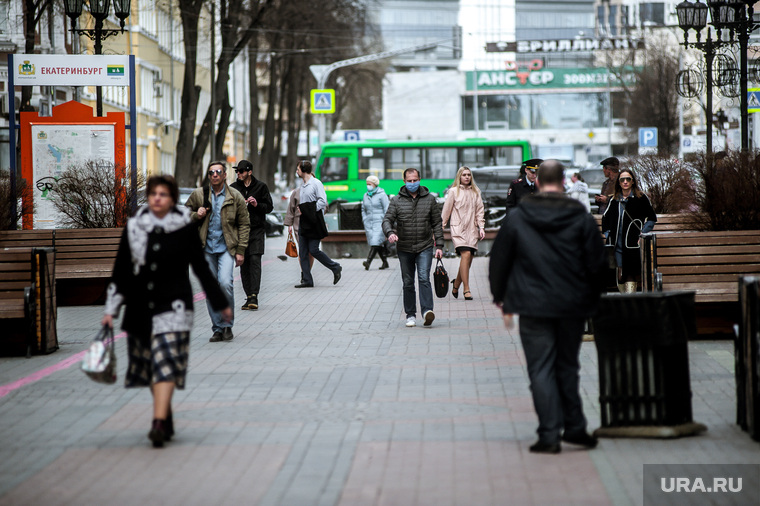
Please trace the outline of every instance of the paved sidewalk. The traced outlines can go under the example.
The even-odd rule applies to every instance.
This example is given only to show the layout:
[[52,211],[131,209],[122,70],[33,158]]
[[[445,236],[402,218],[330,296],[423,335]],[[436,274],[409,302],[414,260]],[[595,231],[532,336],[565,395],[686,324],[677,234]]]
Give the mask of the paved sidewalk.
[[[366,273],[359,259],[337,259],[344,267],[341,283],[333,287],[331,272],[316,264],[314,289],[293,289],[299,278],[297,261],[276,258],[284,249],[284,238],[268,240],[259,311],[236,311],[233,342],[209,343],[210,323],[203,301],[197,306],[186,389],[174,395],[176,438],[162,450],[152,449],[146,436],[153,410],[148,390],[95,384],[78,370],[78,357],[98,328],[101,307],[60,308],[58,325],[61,349],[48,356],[0,359],[0,505],[110,504],[129,505],[163,504],[358,505],[403,505],[642,504],[643,463],[760,463],[760,447],[736,426],[732,343],[711,341],[690,343],[694,419],[709,426],[702,436],[673,440],[605,439],[591,452],[564,445],[561,455],[530,455],[536,424],[518,335],[507,332],[488,294],[486,257],[473,260],[473,300],[437,299],[433,327],[405,328],[398,261],[391,259],[392,269],[378,271],[379,260]],[[600,426],[595,344],[589,341],[582,346],[582,393],[590,430]],[[117,341],[120,382],[126,369],[125,339]],[[459,260],[445,259],[446,267],[453,275]],[[244,299],[239,280],[236,284],[236,305]]]

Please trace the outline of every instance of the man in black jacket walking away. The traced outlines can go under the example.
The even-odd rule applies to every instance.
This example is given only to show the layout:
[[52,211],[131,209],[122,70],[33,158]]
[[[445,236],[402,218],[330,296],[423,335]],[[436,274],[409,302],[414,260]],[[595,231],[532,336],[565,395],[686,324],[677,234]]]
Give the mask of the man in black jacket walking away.
[[581,203],[564,195],[562,164],[554,159],[542,162],[538,171],[539,194],[527,197],[509,214],[496,239],[490,255],[490,284],[495,303],[502,307],[505,324],[510,329],[513,314],[519,314],[520,337],[526,358],[534,407],[539,418],[538,441],[529,448],[535,453],[557,453],[561,451],[560,440],[590,448],[596,447],[597,439],[588,433],[579,392],[579,355],[585,318],[593,315],[604,284],[602,274],[605,260],[602,240],[594,220]]
[[398,195],[392,198],[382,224],[383,233],[391,244],[397,243],[397,252],[400,263],[403,283],[403,300],[407,327],[416,327],[416,299],[414,278],[416,269],[419,290],[420,306],[424,321],[424,326],[430,326],[435,318],[433,310],[433,297],[430,276],[434,247],[436,259],[442,257],[443,236],[441,211],[437,205],[436,200],[426,187],[420,185],[420,174],[417,169],[407,168],[403,174],[405,185],[400,188]]
[[260,292],[261,274],[261,260],[265,249],[266,231],[266,215],[273,210],[273,202],[267,186],[264,182],[256,179],[252,176],[253,164],[247,160],[241,160],[235,168],[238,180],[229,185],[240,192],[244,198],[250,219],[250,227],[249,240],[244,261],[240,268],[242,284],[247,298],[240,309],[247,310],[257,310],[259,306],[258,297]]

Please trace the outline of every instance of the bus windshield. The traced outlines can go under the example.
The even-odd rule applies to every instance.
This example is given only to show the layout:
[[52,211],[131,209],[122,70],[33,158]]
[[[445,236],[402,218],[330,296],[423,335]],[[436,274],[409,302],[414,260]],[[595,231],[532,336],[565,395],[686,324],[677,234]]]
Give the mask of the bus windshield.
[[373,141],[324,143],[314,174],[324,183],[328,201],[342,200],[350,202],[361,200],[366,192],[366,178],[371,175],[378,177],[382,188],[390,195],[395,195],[402,184],[404,169],[415,168],[420,170],[422,182],[431,192],[441,195],[453,180],[459,167],[466,166],[473,168],[488,166],[519,166],[523,161],[531,157],[530,145],[525,141],[497,141],[479,139],[454,141]]

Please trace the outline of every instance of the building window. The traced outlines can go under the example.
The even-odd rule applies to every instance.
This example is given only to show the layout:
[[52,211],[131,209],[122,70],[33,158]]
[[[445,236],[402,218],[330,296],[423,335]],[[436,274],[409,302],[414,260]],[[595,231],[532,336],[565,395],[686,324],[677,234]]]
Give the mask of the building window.
[[640,18],[642,25],[656,25],[661,26],[665,25],[665,3],[640,3]]

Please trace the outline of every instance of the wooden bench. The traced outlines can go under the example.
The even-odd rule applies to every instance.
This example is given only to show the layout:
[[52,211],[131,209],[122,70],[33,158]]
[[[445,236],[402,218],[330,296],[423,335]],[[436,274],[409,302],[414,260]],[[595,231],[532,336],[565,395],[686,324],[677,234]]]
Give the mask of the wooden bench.
[[[655,231],[668,231],[672,232],[693,230],[693,215],[689,213],[683,213],[681,214],[661,214],[657,215],[657,221],[655,227]],[[594,217],[601,231],[601,225],[602,215],[596,214]]]
[[105,300],[105,290],[112,273],[114,263],[123,228],[102,228],[100,229],[59,229],[55,230],[56,272],[55,277],[58,291],[59,305],[87,305],[102,304]]
[[645,234],[642,243],[642,273],[644,289],[661,291],[682,290],[691,290],[696,292],[695,300],[698,306],[698,330],[700,334],[724,333],[731,334],[733,324],[738,321],[738,281],[741,276],[760,274],[760,231],[676,232],[656,232]]
[[54,248],[54,242],[55,230],[51,229],[44,229],[42,230],[0,230],[0,249],[5,248],[28,247],[26,248],[37,247]]
[[0,249],[0,316],[3,338],[0,342],[0,352],[5,355],[13,355],[37,353],[50,353],[58,348],[56,319],[57,313],[54,274],[54,251],[50,248],[15,247]]

